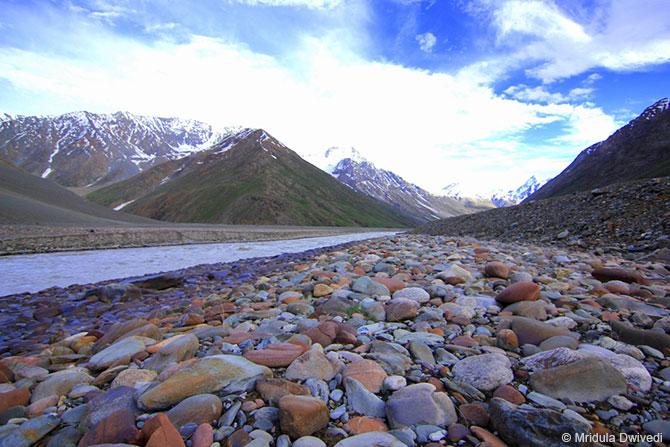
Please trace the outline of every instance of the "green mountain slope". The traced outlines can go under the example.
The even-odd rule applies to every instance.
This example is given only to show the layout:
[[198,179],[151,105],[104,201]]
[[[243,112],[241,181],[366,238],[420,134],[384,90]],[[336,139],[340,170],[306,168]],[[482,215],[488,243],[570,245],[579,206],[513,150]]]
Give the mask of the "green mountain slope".
[[415,225],[415,219],[394,208],[351,189],[309,163],[262,130],[247,129],[234,140],[226,140],[207,151],[194,154],[184,159],[161,164],[129,179],[91,193],[88,198],[98,203],[112,207],[131,202],[122,209],[128,212],[165,221],[209,223],[400,227]]

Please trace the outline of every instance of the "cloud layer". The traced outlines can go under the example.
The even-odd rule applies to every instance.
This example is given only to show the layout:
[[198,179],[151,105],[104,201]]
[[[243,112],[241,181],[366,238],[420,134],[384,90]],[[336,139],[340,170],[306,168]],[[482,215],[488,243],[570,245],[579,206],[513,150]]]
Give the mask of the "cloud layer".
[[[435,192],[456,181],[475,191],[516,187],[532,174],[542,177],[556,174],[583,148],[608,136],[621,124],[588,101],[597,85],[599,75],[593,74],[567,92],[559,93],[549,83],[600,66],[610,67],[657,63],[667,44],[662,39],[644,46],[635,54],[623,52],[621,60],[610,61],[605,44],[617,15],[611,16],[596,29],[578,23],[550,3],[512,1],[482,5],[481,14],[489,14],[498,46],[511,46],[510,62],[482,61],[457,71],[427,70],[369,57],[364,50],[370,43],[361,40],[362,31],[309,33],[299,36],[295,45],[274,54],[253,49],[246,43],[235,39],[188,32],[185,39],[163,34],[181,26],[170,21],[152,23],[150,32],[160,32],[151,40],[140,40],[72,17],[67,30],[51,30],[52,35],[64,35],[60,42],[47,50],[0,46],[0,79],[10,84],[13,96],[0,97],[0,106],[10,112],[55,114],[78,109],[108,112],[125,109],[136,113],[190,117],[221,125],[240,125],[264,128],[304,156],[332,146],[354,146],[371,161]],[[361,2],[358,10],[334,0],[240,0],[235,3],[291,8],[328,9],[327,14],[344,14],[342,7],[361,15],[351,23],[365,23],[370,13]],[[546,85],[516,84],[497,94],[491,72],[503,73],[523,65]],[[439,39],[429,31],[415,38],[422,51],[430,53]],[[528,135],[549,127],[561,130],[556,136],[539,140]],[[578,50],[573,64],[566,64],[561,58],[578,46],[600,51]]]

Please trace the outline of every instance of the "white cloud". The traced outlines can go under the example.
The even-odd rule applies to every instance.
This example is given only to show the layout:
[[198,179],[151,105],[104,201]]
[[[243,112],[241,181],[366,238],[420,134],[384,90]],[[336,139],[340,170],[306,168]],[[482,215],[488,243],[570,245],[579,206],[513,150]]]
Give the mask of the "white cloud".
[[592,87],[576,87],[570,90],[566,95],[559,92],[550,92],[546,86],[542,85],[533,87],[523,84],[509,86],[503,93],[511,97],[524,102],[553,103],[561,103],[573,101],[582,101],[591,97],[594,91]]
[[603,78],[599,73],[592,73],[585,79],[584,84],[585,85],[592,85]]
[[[337,34],[303,38],[300,45],[279,57],[253,52],[243,44],[196,35],[187,42],[164,40],[149,44],[83,27],[74,27],[70,40],[79,42],[76,52],[64,56],[55,52],[44,53],[0,47],[0,77],[24,94],[23,109],[7,111],[28,114],[59,113],[82,109],[103,112],[122,110],[160,116],[178,116],[200,119],[216,125],[240,125],[264,128],[303,156],[333,146],[353,146],[379,166],[391,170],[429,190],[438,191],[450,182],[470,182],[481,190],[516,187],[532,174],[549,175],[559,172],[580,149],[609,135],[616,128],[612,120],[598,108],[561,104],[537,104],[499,96],[475,76],[413,69],[386,62],[373,62],[361,57],[354,44]],[[525,131],[553,123],[565,125],[564,137],[532,147],[522,141]]]
[[521,33],[551,39],[564,39],[574,43],[583,43],[588,42],[592,39],[585,31],[581,25],[564,16],[555,5],[541,1],[514,0],[503,3],[502,7],[494,13],[494,22],[498,25],[499,34],[501,38],[513,33]]
[[252,6],[256,6],[260,5],[264,6],[289,7],[301,6],[314,9],[327,9],[339,6],[342,2],[342,0],[228,0],[231,2],[242,4],[246,4]]
[[420,49],[425,52],[430,53],[437,42],[436,36],[430,32],[425,33],[416,35],[416,39],[419,44]]
[[510,0],[498,2],[483,2],[486,7],[491,8],[500,47],[507,45],[513,49],[510,55],[493,59],[488,62],[502,71],[530,64],[527,74],[548,83],[573,76],[595,68],[601,67],[616,71],[628,71],[670,61],[670,10],[666,0],[638,0],[632,8],[630,2],[623,0],[614,0],[593,6],[597,9],[590,14],[580,15],[579,20],[572,17],[550,0],[535,0],[529,1]]

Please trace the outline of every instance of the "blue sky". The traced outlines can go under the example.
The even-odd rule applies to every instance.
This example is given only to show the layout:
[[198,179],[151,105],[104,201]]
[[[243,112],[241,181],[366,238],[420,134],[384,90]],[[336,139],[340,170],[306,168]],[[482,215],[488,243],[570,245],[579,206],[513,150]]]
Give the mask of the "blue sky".
[[200,119],[218,126],[235,125],[262,127],[304,156],[321,153],[330,146],[352,146],[372,161],[434,192],[456,181],[469,193],[518,186],[533,174],[543,178],[557,174],[585,147],[603,139],[653,102],[670,94],[670,10],[666,0],[564,0],[200,0],[196,2],[80,0],[60,1],[1,0],[0,9],[0,111],[12,114],[58,114],[76,110],[103,112],[125,110],[137,113]]

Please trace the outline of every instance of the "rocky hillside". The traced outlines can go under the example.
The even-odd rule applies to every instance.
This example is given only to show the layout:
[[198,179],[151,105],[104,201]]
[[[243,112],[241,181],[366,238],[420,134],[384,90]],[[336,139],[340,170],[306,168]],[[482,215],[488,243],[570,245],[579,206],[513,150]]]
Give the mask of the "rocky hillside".
[[642,114],[617,131],[606,140],[595,144],[582,151],[564,171],[530,196],[530,200],[542,199],[605,186],[615,183],[670,175],[670,99],[664,98],[644,110]]
[[160,222],[137,216],[115,211],[91,202],[87,201],[49,179],[44,179],[31,175],[7,162],[0,159],[0,224],[29,225],[124,226],[131,224],[136,225],[160,225]]
[[141,116],[123,112],[111,114],[98,114],[86,112],[76,112],[54,117],[34,116],[0,116],[0,156],[17,166],[35,175],[51,179],[64,186],[84,186],[110,183],[128,178],[150,167],[167,160],[179,159],[193,152],[209,147],[232,130],[218,132],[205,123],[175,118],[162,118]]
[[472,215],[454,217],[425,225],[415,230],[422,233],[452,235],[467,235],[479,238],[509,241],[526,241],[611,249],[622,251],[647,251],[662,247],[670,247],[670,177],[611,185],[607,187],[548,199],[528,202],[512,207],[495,209]]
[[[233,447],[406,447],[415,446],[572,447],[606,445],[663,446],[670,432],[669,303],[670,272],[659,263],[629,261],[586,251],[420,235],[400,235],[298,254],[195,267],[162,274],[4,297],[0,321],[0,446],[84,446],[207,447],[214,445]],[[613,436],[616,442],[581,442],[596,434]],[[650,442],[637,442],[643,434]]]
[[247,129],[230,136],[208,150],[196,153],[182,159],[164,163],[131,178],[94,192],[87,197],[97,203],[147,217],[173,222],[249,224],[313,225],[400,227],[412,225],[417,221],[412,217],[351,189],[309,163],[262,130]]
[[401,213],[413,216],[422,223],[448,217],[475,212],[488,208],[483,206],[476,206],[468,201],[453,198],[436,196],[421,188],[407,181],[393,172],[379,168],[365,158],[354,148],[331,147],[322,154],[313,154],[309,159],[341,182],[353,189],[390,205]]

